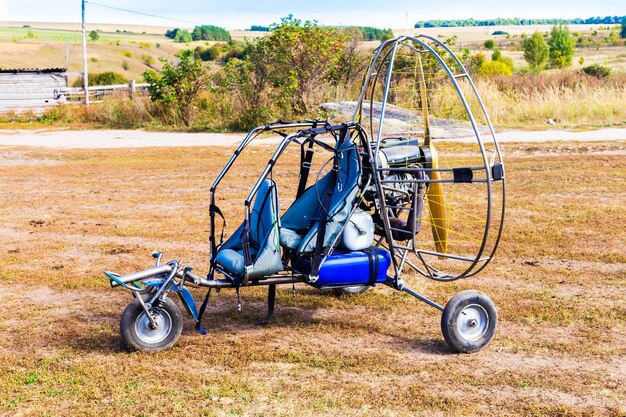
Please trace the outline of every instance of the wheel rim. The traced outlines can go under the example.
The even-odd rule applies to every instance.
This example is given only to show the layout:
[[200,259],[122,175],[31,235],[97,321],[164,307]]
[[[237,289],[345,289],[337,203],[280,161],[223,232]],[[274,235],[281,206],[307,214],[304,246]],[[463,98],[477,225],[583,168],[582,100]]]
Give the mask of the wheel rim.
[[148,316],[143,312],[139,315],[135,323],[135,331],[139,339],[143,342],[149,344],[156,344],[165,340],[171,331],[172,327],[172,321],[171,317],[167,311],[161,310],[159,313],[152,315],[157,325],[156,329],[152,328]]
[[460,313],[457,318],[457,328],[460,336],[464,339],[470,341],[475,341],[481,338],[487,331],[489,324],[489,316],[485,308],[477,304],[472,304],[465,307]]

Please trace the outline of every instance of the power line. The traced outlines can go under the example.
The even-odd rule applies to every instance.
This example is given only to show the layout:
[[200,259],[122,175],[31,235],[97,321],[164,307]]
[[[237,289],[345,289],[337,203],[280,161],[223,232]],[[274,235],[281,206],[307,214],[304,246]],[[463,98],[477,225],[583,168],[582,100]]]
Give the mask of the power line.
[[127,9],[120,8],[103,4],[90,1],[85,1],[85,3],[115,10],[120,11],[151,17],[158,18],[166,20],[174,21],[196,25],[200,25],[199,23],[185,20],[172,18],[161,16],[146,13]]

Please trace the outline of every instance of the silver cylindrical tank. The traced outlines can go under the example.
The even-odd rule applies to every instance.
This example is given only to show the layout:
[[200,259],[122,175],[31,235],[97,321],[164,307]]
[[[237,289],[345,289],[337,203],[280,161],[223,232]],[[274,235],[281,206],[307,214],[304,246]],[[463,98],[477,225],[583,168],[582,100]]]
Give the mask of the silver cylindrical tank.
[[342,238],[342,245],[347,249],[351,251],[355,251],[368,248],[372,245],[374,238],[374,223],[370,214],[361,210],[357,210],[352,215],[343,231]]

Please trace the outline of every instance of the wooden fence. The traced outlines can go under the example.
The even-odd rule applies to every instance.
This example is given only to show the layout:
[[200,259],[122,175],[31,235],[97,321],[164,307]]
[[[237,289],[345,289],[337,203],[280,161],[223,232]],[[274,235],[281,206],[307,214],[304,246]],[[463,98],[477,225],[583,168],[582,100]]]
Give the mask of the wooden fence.
[[[122,84],[102,86],[92,86],[88,87],[88,90],[90,102],[100,102],[108,95],[123,93],[127,93],[131,96],[146,94],[148,83],[135,83],[134,79],[127,84]],[[57,96],[59,101],[63,103],[83,103],[85,99],[84,88],[63,87],[55,91],[55,96]]]
[[[80,104],[85,102],[85,93],[83,88],[66,87],[61,85],[48,82],[44,83],[30,83],[26,86],[21,78],[19,84],[0,83],[0,112],[14,111],[18,113],[25,111],[36,111],[43,110],[47,107],[62,104]],[[131,96],[147,94],[147,83],[136,83],[133,79],[127,84],[100,86],[88,86],[88,91],[90,102],[95,103],[102,101],[107,95],[118,94],[127,94]]]

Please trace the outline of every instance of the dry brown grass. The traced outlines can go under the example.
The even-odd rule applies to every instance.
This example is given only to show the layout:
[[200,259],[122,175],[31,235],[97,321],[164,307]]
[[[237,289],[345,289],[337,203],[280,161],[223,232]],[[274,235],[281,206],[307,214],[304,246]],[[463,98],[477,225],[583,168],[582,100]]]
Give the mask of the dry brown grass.
[[[194,332],[189,320],[175,349],[152,355],[122,352],[118,340],[118,319],[130,297],[122,290],[111,290],[100,272],[105,268],[125,272],[149,266],[149,252],[159,248],[204,272],[208,261],[208,187],[232,150],[223,148],[84,150],[37,150],[25,148],[0,148],[0,176],[2,180],[0,268],[3,313],[0,326],[0,415],[374,415],[378,416],[441,415],[618,416],[626,413],[626,292],[626,244],[625,143],[620,143],[507,145],[509,207],[504,240],[495,262],[478,278],[446,285],[409,280],[441,303],[459,289],[477,288],[490,294],[500,309],[501,323],[495,339],[484,351],[474,355],[450,355],[440,335],[438,312],[402,294],[383,287],[354,298],[337,298],[303,286],[294,300],[287,290],[279,291],[276,323],[264,329],[253,324],[265,314],[263,289],[243,290],[244,312],[237,314],[233,291],[224,291],[211,302],[205,323],[210,335],[203,337]],[[248,186],[269,156],[269,147],[252,147],[226,185],[219,205],[237,219]],[[278,167],[283,184],[297,169],[288,164]],[[293,193],[294,187],[280,184],[283,199]]]
[[501,77],[493,79],[485,78],[476,80],[476,85],[487,108],[493,123],[498,126],[529,129],[545,127],[547,119],[553,119],[560,128],[600,127],[620,126],[626,123],[626,77],[623,73],[600,80],[594,77],[568,71],[561,71],[555,73],[518,75],[510,77]]

